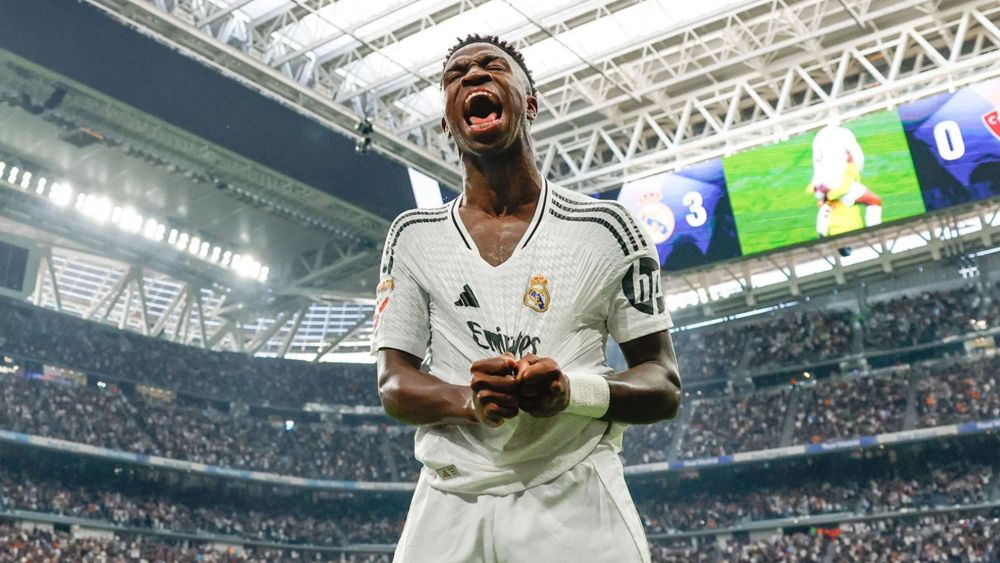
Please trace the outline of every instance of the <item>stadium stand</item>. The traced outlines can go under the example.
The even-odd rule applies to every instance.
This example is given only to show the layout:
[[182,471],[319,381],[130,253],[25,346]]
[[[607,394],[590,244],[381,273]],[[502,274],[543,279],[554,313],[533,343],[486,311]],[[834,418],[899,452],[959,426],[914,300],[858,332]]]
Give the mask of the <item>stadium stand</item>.
[[244,354],[211,351],[145,336],[6,299],[1,297],[4,312],[0,317],[0,351],[28,358],[34,358],[118,380],[130,381],[227,401],[238,401],[255,404],[270,404],[300,407],[308,403],[355,405],[378,405],[370,365],[314,364],[306,362],[255,357]]
[[[974,321],[979,319],[984,297],[973,288],[964,287],[946,291],[922,292],[915,295],[907,295],[870,304],[866,324],[865,338],[867,346],[878,349],[890,349],[937,342],[975,330]],[[1000,321],[995,317],[989,326],[1000,326]]]
[[995,539],[1000,530],[994,515],[977,514],[970,517],[963,515],[944,515],[902,520],[884,520],[846,524],[835,530],[814,533],[796,532],[785,535],[756,539],[742,537],[697,545],[681,542],[653,546],[654,560],[663,563],[733,561],[781,561],[797,563],[811,561],[955,561],[984,562],[995,561],[1000,553]]
[[264,563],[278,561],[338,561],[342,563],[388,563],[390,557],[383,555],[360,554],[356,555],[345,554],[332,557],[328,554],[304,551],[241,547],[236,549],[203,544],[185,545],[190,542],[170,541],[133,534],[128,536],[116,535],[96,537],[75,536],[65,531],[47,530],[42,527],[28,527],[0,524],[0,562],[41,561],[196,561],[202,563]]
[[[92,364],[123,376],[118,386],[90,377],[88,385],[59,385],[53,382],[14,380],[0,392],[0,429],[73,441],[107,448],[228,467],[315,478],[372,481],[413,481],[419,468],[412,459],[412,430],[376,418],[350,424],[331,418],[326,422],[290,409],[264,419],[228,403],[169,401],[138,392],[130,381],[148,381],[143,370],[156,372],[163,345],[188,353],[169,365],[177,373],[194,373],[186,378],[173,377],[171,389],[202,391],[201,367],[207,359],[236,357],[133,335],[109,329],[84,330],[95,323],[80,321],[57,323],[60,314],[20,305],[2,317],[3,349],[86,371]],[[684,407],[684,424],[664,423],[628,430],[624,457],[629,464],[721,456],[788,445],[825,442],[943,424],[1000,418],[1000,401],[996,378],[997,360],[943,360],[907,369],[833,376],[820,380],[804,379],[756,389],[743,387],[689,399]],[[741,342],[753,349],[769,350],[797,337],[828,346],[808,345],[778,361],[800,365],[807,359],[822,361],[837,349],[850,350],[841,340],[854,338],[844,313],[783,312],[732,328],[718,328],[721,342]],[[929,297],[904,298],[907,302],[952,303],[962,292],[928,292]],[[273,360],[259,365],[261,379],[267,380],[266,366],[275,364],[291,370],[311,364]],[[227,397],[250,402],[258,391],[243,395],[243,387],[233,387]],[[138,359],[129,370],[114,371],[123,354]],[[684,336],[690,342],[713,338],[707,332]],[[814,339],[801,333],[808,326],[828,327],[816,330]],[[59,334],[59,338],[29,338],[43,331]],[[949,326],[971,326],[952,315]],[[333,381],[350,381],[349,375],[328,375]],[[360,387],[356,381],[341,388],[351,390]],[[41,373],[38,362],[23,362]],[[680,358],[699,358],[680,350]],[[153,344],[154,352],[142,351],[145,344]],[[347,400],[354,395],[336,397],[335,402]],[[965,299],[982,307],[984,301]]]
[[324,424],[299,424],[288,430],[283,419],[275,422],[198,408],[158,402],[136,394],[127,395],[114,386],[104,388],[62,385],[55,383],[25,380],[11,380],[8,376],[0,390],[0,428],[120,450],[223,466],[310,477],[366,481],[397,480],[388,472],[381,445],[386,434],[374,426],[331,427]]
[[[252,365],[251,376],[269,380],[268,366],[280,365],[279,378],[304,366],[306,381],[333,380],[339,384],[322,392],[329,403],[371,405],[374,383],[364,375],[316,371],[305,363],[251,360],[102,328],[55,313],[18,304],[0,317],[0,335],[9,373],[0,376],[0,430],[238,469],[253,469],[290,476],[379,482],[415,480],[420,467],[412,457],[412,430],[377,417],[250,407],[267,393],[245,386],[222,387],[223,379],[200,381],[202,364],[228,372]],[[1000,418],[1000,393],[996,392],[1000,357],[915,358],[913,362],[873,371],[853,366],[843,376],[836,368],[821,378],[802,376],[810,364],[857,356],[856,342],[872,347],[873,322],[855,326],[849,312],[792,311],[779,311],[743,322],[678,332],[680,361],[703,375],[702,382],[727,381],[726,386],[691,390],[680,420],[628,429],[623,456],[628,466],[722,456],[799,444],[813,444],[942,425]],[[897,545],[885,536],[900,530],[935,543],[935,548],[987,561],[995,548],[991,542],[970,534],[968,543],[957,540],[954,514],[898,522],[885,514],[938,507],[987,505],[996,501],[995,465],[958,462],[902,476],[883,471],[877,475],[807,482],[765,483],[750,490],[676,488],[676,482],[639,490],[637,503],[654,544],[655,561],[712,560],[746,557],[810,560],[814,557],[863,557],[873,544],[901,557],[912,554],[913,542]],[[129,490],[0,469],[0,508],[74,517],[140,531],[221,536],[286,545],[344,546],[394,543],[402,524],[402,506],[354,511],[325,504],[292,510],[280,499],[255,498],[250,506],[230,498],[210,503],[184,492]],[[137,539],[130,535],[99,539],[72,538],[58,531],[8,530],[11,549],[43,553],[57,542],[61,553],[114,557],[124,551],[154,557],[244,561],[331,557],[250,545],[228,554],[196,544],[178,545],[174,539]],[[841,522],[836,537],[795,533],[751,540],[741,532],[694,545],[675,542],[676,534],[712,533],[786,519],[844,515],[878,520]],[[961,335],[995,322],[986,314],[996,301],[965,299],[970,305],[931,333]],[[906,300],[933,311],[933,303],[951,305],[962,292],[947,291]],[[921,342],[901,329],[882,343],[908,345]],[[51,375],[47,364],[72,368],[85,374],[76,378]],[[383,561],[384,554],[335,555],[341,561]],[[285,405],[315,402],[309,394],[287,391]],[[967,519],[974,534],[992,533],[988,520]],[[164,384],[174,394],[156,394],[135,384]],[[163,376],[157,363],[177,350]],[[727,354],[709,354],[714,342],[722,343]],[[754,377],[737,386],[739,372]],[[124,355],[136,361],[132,366],[115,357]],[[46,332],[57,338],[36,338]]]
[[926,374],[919,380],[917,410],[921,427],[1000,418],[1000,358],[995,358],[990,361],[974,363],[963,362],[947,365],[940,369]]
[[817,384],[814,388],[804,390],[804,397],[795,419],[795,427],[797,442],[816,443],[902,430],[907,404],[908,377],[904,373],[860,378],[852,377]]
[[791,312],[778,315],[772,319],[754,324],[749,344],[749,365],[757,368],[781,365],[794,365],[822,361],[851,352],[854,330],[852,323],[852,313],[845,311],[810,311],[808,312]]

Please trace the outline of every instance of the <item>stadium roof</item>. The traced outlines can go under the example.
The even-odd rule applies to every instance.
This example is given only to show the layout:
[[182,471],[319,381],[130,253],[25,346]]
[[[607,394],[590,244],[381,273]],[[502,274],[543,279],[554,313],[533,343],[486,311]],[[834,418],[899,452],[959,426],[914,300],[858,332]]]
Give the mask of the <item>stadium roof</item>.
[[960,0],[704,0],[696,2],[657,0],[382,0],[89,0],[123,21],[214,66],[354,137],[356,123],[365,116],[375,122],[374,147],[452,186],[459,185],[456,154],[438,126],[441,102],[437,87],[443,54],[456,37],[471,32],[498,32],[522,50],[540,85],[540,114],[533,127],[540,166],[551,180],[584,192],[611,189],[628,180],[727,153],[815,127],[825,116],[864,113],[933,88],[946,88],[947,79],[976,75],[1000,41],[996,2]]

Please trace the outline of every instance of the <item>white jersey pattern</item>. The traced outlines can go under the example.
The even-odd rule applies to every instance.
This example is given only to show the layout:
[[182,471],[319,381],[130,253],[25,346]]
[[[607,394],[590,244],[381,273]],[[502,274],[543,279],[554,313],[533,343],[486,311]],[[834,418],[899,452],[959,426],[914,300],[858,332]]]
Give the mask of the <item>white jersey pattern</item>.
[[[519,357],[529,353],[554,359],[570,379],[577,373],[612,374],[604,354],[607,336],[623,343],[673,326],[664,304],[656,249],[625,208],[616,203],[598,200],[545,183],[531,223],[509,259],[495,268],[482,259],[458,212],[459,199],[437,209],[408,211],[400,215],[389,229],[383,254],[372,349],[393,348],[424,358],[430,372],[447,383],[469,385],[471,363],[509,351]],[[550,418],[535,418],[523,412],[494,429],[483,425],[442,425],[421,427],[416,431],[415,457],[424,465],[423,476],[433,487],[447,492],[506,495],[551,481],[587,458],[602,443],[619,450],[624,426],[565,412]]]

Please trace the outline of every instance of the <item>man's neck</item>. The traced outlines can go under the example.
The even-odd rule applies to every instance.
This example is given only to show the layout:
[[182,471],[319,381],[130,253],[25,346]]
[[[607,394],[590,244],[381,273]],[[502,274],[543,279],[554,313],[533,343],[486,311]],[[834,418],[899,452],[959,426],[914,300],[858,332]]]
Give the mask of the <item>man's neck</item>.
[[468,157],[463,158],[465,170],[465,206],[471,206],[491,215],[500,216],[516,214],[520,211],[533,210],[541,192],[542,176],[529,152],[524,150],[513,150],[507,153],[492,156],[487,159]]

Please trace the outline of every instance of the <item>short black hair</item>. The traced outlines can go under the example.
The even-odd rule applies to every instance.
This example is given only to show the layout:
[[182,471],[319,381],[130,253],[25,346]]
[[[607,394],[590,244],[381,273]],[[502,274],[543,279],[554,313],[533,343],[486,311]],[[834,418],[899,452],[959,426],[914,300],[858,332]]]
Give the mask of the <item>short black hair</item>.
[[532,74],[526,64],[522,53],[507,41],[502,39],[495,35],[488,35],[470,34],[463,38],[457,38],[457,43],[449,49],[443,63],[444,68],[456,51],[468,45],[478,43],[486,43],[496,46],[512,58],[520,67],[528,78],[531,95],[537,94],[534,80]]

